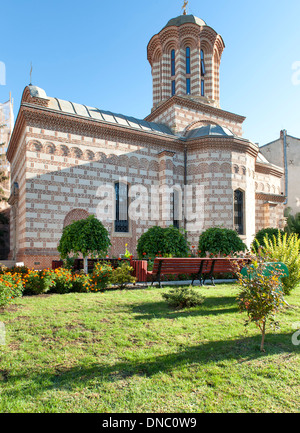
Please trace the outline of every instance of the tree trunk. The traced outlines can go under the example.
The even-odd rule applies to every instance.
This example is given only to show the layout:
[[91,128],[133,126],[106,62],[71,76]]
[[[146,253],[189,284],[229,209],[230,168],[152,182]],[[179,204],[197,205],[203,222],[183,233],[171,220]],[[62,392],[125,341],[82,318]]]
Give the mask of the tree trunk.
[[88,258],[86,257],[84,257],[83,261],[84,259],[84,271],[87,275],[88,271]]
[[261,342],[260,351],[265,352],[264,347],[265,333],[266,323],[264,320],[262,330],[262,338]]

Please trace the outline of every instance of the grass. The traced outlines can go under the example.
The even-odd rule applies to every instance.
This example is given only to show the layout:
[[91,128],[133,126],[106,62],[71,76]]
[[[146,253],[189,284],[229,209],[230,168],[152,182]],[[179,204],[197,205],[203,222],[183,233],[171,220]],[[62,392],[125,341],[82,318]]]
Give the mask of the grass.
[[171,310],[160,295],[168,289],[151,288],[84,294],[46,295],[19,299],[0,314],[0,320],[6,324],[6,344],[0,347],[0,412],[18,413],[22,412],[87,413],[95,412],[126,413],[269,412],[299,412],[299,385],[300,381],[299,356],[299,347],[292,344],[293,325],[299,321],[300,303],[300,288],[296,289],[287,299],[292,308],[280,313],[281,330],[276,332],[268,330],[265,347],[266,353],[259,352],[260,334],[253,324],[245,335],[244,316],[238,312],[236,300],[238,289],[237,285],[220,285],[215,287],[206,287],[197,289],[205,296],[204,305],[186,310]]

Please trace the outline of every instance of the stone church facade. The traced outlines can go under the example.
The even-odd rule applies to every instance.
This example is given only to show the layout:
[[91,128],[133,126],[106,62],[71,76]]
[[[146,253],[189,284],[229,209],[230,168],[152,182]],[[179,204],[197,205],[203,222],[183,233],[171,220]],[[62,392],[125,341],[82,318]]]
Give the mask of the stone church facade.
[[[124,253],[126,243],[130,252],[135,255],[136,243],[141,234],[153,225],[167,226],[171,224],[187,230],[188,241],[196,245],[201,232],[214,225],[235,229],[249,246],[257,230],[263,227],[283,225],[283,197],[281,185],[283,169],[268,162],[260,153],[257,145],[242,137],[242,127],[245,117],[220,109],[219,68],[224,45],[222,38],[202,20],[192,15],[182,15],[169,21],[167,25],[149,41],[147,50],[153,78],[153,107],[150,114],[142,120],[63,100],[48,96],[43,89],[30,85],[25,88],[7,154],[11,167],[11,245],[10,258],[34,268],[51,267],[51,261],[59,258],[57,247],[63,228],[73,221],[95,214],[109,230],[112,246],[109,256],[117,256]],[[107,207],[109,192],[104,194],[108,185],[114,193]],[[133,218],[130,207],[136,210]],[[106,210],[110,218],[104,218]]]

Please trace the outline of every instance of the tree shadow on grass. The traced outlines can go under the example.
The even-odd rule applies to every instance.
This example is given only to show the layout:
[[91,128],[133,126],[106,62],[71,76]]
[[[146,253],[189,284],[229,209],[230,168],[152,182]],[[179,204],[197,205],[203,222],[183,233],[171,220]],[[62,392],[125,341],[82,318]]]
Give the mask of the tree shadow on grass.
[[[56,366],[54,374],[53,370],[54,366],[48,366],[52,370],[37,372],[33,369],[11,376],[7,371],[6,380],[9,384],[9,389],[3,392],[2,397],[17,398],[29,396],[36,397],[49,390],[65,390],[71,392],[79,388],[100,388],[108,383],[117,383],[124,380],[129,382],[133,377],[148,378],[162,373],[171,374],[175,370],[180,384],[180,369],[184,370],[189,368],[193,369],[204,366],[206,371],[210,368],[210,364],[214,364],[226,360],[237,362],[241,364],[269,357],[267,362],[271,362],[273,355],[291,356],[299,352],[299,346],[293,346],[291,339],[291,334],[283,333],[267,334],[266,353],[259,352],[260,335],[243,338],[204,342],[198,345],[188,347],[174,353],[152,355],[145,359],[126,360],[117,362],[112,365],[105,363],[92,363],[88,366],[78,365],[68,368],[61,366]],[[25,375],[27,379],[26,383],[22,384]],[[17,389],[14,389],[14,382]]]
[[162,319],[164,318],[169,319],[173,319],[181,317],[203,316],[214,315],[218,315],[226,313],[234,313],[238,312],[237,303],[233,297],[226,296],[222,297],[205,297],[204,303],[200,306],[191,308],[181,309],[176,309],[169,306],[166,301],[156,302],[149,302],[138,305],[131,306],[131,311],[134,315],[134,319],[141,320]]

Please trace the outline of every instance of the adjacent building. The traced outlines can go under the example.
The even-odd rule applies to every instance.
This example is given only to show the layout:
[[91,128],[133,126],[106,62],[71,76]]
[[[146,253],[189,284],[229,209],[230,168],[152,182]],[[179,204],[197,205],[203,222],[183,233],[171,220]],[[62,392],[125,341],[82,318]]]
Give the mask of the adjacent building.
[[285,206],[290,209],[292,214],[300,213],[300,188],[299,184],[300,162],[300,139],[289,135],[286,130],[282,130],[278,139],[271,142],[260,147],[260,152],[272,163],[282,168],[284,172],[281,183],[281,188],[286,197]]
[[0,104],[0,170],[1,174],[0,191],[1,196],[0,205],[0,212],[1,216],[0,223],[0,260],[6,260],[8,257],[10,249],[9,240],[9,223],[10,209],[7,201],[10,195],[10,166],[6,156],[8,145],[12,131],[14,122],[13,109],[13,102],[10,94],[10,97],[8,101]]

